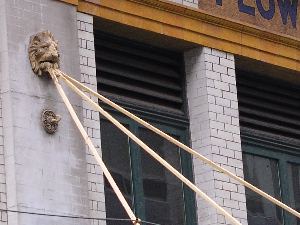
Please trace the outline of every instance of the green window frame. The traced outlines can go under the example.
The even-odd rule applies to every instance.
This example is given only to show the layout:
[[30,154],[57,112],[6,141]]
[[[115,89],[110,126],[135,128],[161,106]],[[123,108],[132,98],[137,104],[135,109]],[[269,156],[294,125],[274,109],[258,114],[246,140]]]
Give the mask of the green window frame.
[[[184,59],[182,52],[152,43],[145,42],[136,37],[122,37],[115,34],[103,32],[99,23],[94,28],[98,91],[105,96],[164,131],[177,137],[182,142],[188,145],[189,125],[186,106]],[[149,212],[159,215],[165,209],[173,209],[168,211],[170,219],[162,220],[169,224],[180,221],[180,225],[197,225],[195,197],[193,192],[189,190],[179,181],[144,154],[137,145],[107,124],[102,126],[100,121],[101,133],[104,132],[105,140],[111,139],[108,132],[103,131],[103,127],[112,131],[112,136],[120,140],[113,143],[105,142],[102,147],[112,145],[111,151],[104,155],[111,164],[112,171],[127,197],[132,203],[137,216],[144,220],[148,218],[157,219],[149,216]],[[191,156],[174,146],[144,130],[137,124],[108,107],[105,107],[122,123],[137,136],[143,137],[149,146],[153,146],[170,161],[189,179],[193,182],[192,161]],[[109,189],[107,196],[114,200],[113,193]],[[124,163],[120,158],[126,158],[130,165]],[[114,159],[113,155],[119,154],[123,156]],[[171,149],[178,150],[175,154],[171,154]],[[149,184],[150,188],[146,189],[144,184]],[[177,209],[171,206],[178,203]],[[146,206],[154,210],[145,210]],[[125,215],[116,213],[116,217]],[[127,187],[129,182],[131,185],[131,189]],[[118,211],[115,207],[110,211]],[[105,182],[106,187],[110,186]],[[179,193],[182,188],[182,195]],[[146,163],[148,167],[143,167]],[[183,210],[185,215],[181,215]]]
[[[127,143],[129,144],[130,161],[131,169],[131,178],[132,186],[131,193],[133,193],[132,198],[132,206],[137,216],[143,220],[146,220],[145,203],[145,197],[143,192],[143,188],[141,156],[141,151],[140,147],[131,140]],[[189,139],[188,137],[189,133],[188,127],[188,123],[181,121],[177,121],[169,117],[161,117],[157,115],[142,112],[142,115],[138,115],[153,125],[167,133],[174,136],[179,137],[179,141],[187,144]],[[182,185],[182,193],[184,201],[184,225],[197,225],[195,195],[191,190],[181,183]],[[190,155],[184,151],[178,148],[179,153],[180,157],[181,167],[181,171],[187,178],[193,182],[194,179],[193,176],[192,159]],[[139,137],[139,129],[143,128],[147,130],[147,129],[133,121],[128,118],[121,115],[119,113],[113,112],[113,116],[120,122],[124,125],[132,132]],[[106,120],[103,118],[101,118],[100,125],[101,127],[101,121]]]
[[[249,155],[261,157],[272,160],[277,162],[278,175],[281,201],[286,204],[293,207],[297,204],[295,199],[292,198],[292,194],[295,189],[293,187],[293,183],[291,171],[289,169],[290,165],[295,165],[300,166],[300,148],[299,146],[287,144],[289,142],[282,142],[278,140],[270,139],[264,139],[256,137],[246,135],[242,135],[242,145],[243,155]],[[282,210],[281,213],[283,220],[283,225],[299,225],[300,223],[299,218],[297,221],[296,217],[290,214],[284,210]],[[244,165],[244,172],[246,175],[245,167]],[[300,196],[298,196],[298,201]],[[297,187],[300,189],[300,186]],[[244,164],[245,166],[245,159]]]

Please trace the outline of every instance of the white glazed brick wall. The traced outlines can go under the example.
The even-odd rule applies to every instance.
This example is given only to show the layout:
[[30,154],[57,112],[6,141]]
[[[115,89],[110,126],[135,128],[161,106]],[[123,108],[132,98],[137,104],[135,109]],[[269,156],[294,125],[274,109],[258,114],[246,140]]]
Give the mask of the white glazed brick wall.
[[187,6],[195,8],[198,8],[198,0],[168,0],[172,2],[173,2]]
[[[239,122],[234,55],[205,47],[191,50],[185,53],[186,70],[187,80],[187,93],[189,110],[192,147],[207,157],[230,171],[243,178],[243,169]],[[212,169],[198,160],[194,159],[194,165],[195,181],[198,186],[214,200],[228,211],[244,225],[247,225],[246,202],[244,186],[229,178],[227,176]],[[218,213],[202,199],[197,198],[198,225],[229,224],[222,215]]]
[[[93,17],[82,13],[77,14],[78,31],[81,75],[81,82],[97,92],[96,68],[95,57],[93,25]],[[87,159],[88,185],[90,216],[104,218],[106,217],[105,208],[104,183],[102,170],[93,157],[87,148],[86,154]],[[92,140],[99,153],[101,154],[100,123],[99,113],[93,110],[91,106],[85,101],[83,101],[83,117],[84,119],[83,124],[89,136]],[[93,225],[103,225],[107,223],[104,221],[95,221],[91,221]],[[97,102],[96,98],[92,99]]]
[[[5,210],[7,209],[7,205],[6,186],[6,181],[4,157],[4,147],[3,128],[2,108],[2,100],[0,97],[0,210]],[[0,225],[7,225],[8,221],[7,212],[1,211],[0,214]]]

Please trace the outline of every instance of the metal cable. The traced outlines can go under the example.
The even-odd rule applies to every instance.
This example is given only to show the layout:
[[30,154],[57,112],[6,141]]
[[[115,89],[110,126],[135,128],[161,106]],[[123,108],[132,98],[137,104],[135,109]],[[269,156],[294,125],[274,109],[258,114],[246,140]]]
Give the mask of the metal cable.
[[[106,218],[92,217],[88,217],[76,215],[66,215],[56,214],[46,213],[32,212],[16,210],[2,209],[0,209],[1,212],[5,212],[16,213],[32,215],[42,216],[55,217],[63,218],[76,219],[92,220],[111,221],[128,221],[133,222],[136,220],[117,218]],[[162,225],[160,224],[159,224],[142,220],[140,222],[143,224],[158,225]]]
[[261,190],[243,179],[237,176],[233,173],[225,169],[220,166],[191,148],[178,141],[169,135],[163,132],[145,121],[134,115],[125,109],[114,103],[105,97],[85,86],[76,80],[64,73],[60,71],[65,79],[69,81],[74,85],[81,89],[86,91],[112,107],[142,125],[168,140],[172,143],[191,154],[196,158],[204,162],[208,165],[221,172],[227,175],[231,178],[237,181],[246,187],[268,200],[287,211],[296,217],[300,218],[300,213],[295,210],[287,205]]

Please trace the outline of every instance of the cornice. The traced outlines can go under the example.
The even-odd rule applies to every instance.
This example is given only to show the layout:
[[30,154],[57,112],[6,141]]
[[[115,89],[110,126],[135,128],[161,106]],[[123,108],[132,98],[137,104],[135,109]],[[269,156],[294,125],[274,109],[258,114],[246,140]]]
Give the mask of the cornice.
[[215,25],[221,27],[227,28],[264,39],[276,42],[300,49],[300,39],[295,37],[276,32],[272,32],[257,26],[247,23],[221,16],[217,16],[199,9],[197,9],[168,1],[166,0],[127,0],[129,1],[138,3],[153,7],[162,10],[170,12],[186,17],[207,22]]

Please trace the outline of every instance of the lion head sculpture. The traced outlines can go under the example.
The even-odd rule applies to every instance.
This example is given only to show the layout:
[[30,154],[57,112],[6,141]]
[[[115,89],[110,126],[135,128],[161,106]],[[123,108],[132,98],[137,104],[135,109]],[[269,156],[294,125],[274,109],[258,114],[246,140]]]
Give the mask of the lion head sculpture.
[[53,36],[49,31],[46,31],[38,33],[30,38],[29,48],[28,50],[30,63],[34,72],[35,73],[40,76],[47,73],[49,69],[58,69],[59,67],[59,58],[58,45],[57,41],[55,41]]

